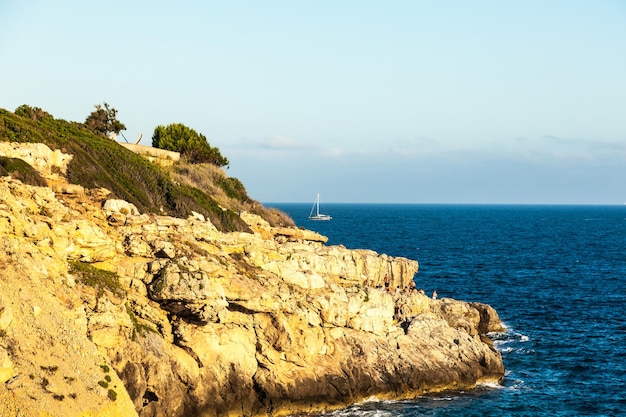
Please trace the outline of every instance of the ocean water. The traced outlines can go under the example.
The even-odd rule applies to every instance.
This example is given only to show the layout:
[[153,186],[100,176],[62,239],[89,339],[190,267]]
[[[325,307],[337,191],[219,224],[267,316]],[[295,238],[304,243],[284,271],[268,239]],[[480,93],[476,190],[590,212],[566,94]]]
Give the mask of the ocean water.
[[497,347],[501,351],[507,371],[501,384],[482,386],[474,390],[425,396],[406,401],[365,402],[327,415],[334,416],[626,416],[626,206],[559,206],[387,205],[327,204],[321,210],[334,216],[331,222],[314,222],[307,219],[310,209],[308,204],[265,204],[278,208],[291,215],[298,225],[317,231],[329,237],[329,244],[341,244],[349,248],[366,248],[390,255],[408,257],[421,263],[415,279],[418,287],[429,293],[436,290],[439,296],[487,303],[495,307],[508,329],[506,333],[493,335]]

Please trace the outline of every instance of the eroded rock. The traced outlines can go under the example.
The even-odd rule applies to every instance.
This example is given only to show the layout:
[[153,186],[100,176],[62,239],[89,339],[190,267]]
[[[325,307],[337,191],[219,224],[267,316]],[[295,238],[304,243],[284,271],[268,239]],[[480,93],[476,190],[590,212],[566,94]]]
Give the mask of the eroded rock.
[[[2,285],[12,290],[0,292],[0,330],[5,336],[0,345],[0,382],[12,381],[12,397],[0,386],[0,407],[17,394],[22,412],[37,413],[45,411],[54,416],[103,415],[138,415],[144,417],[200,415],[274,416],[336,408],[373,396],[380,398],[405,398],[436,390],[472,388],[478,381],[499,379],[504,373],[501,357],[486,337],[486,333],[503,330],[496,312],[490,306],[447,299],[435,300],[415,290],[414,277],[419,265],[415,261],[324,244],[325,236],[295,228],[273,228],[254,214],[240,213],[255,233],[221,233],[202,216],[193,215],[186,219],[140,214],[131,205],[115,199],[101,204],[107,193],[54,194],[50,189],[23,185],[19,181],[0,179],[0,262],[5,265]],[[71,261],[91,264],[89,277],[69,274]],[[40,402],[25,402],[35,391]],[[71,395],[86,397],[70,404]],[[35,374],[34,378],[18,378],[26,372]],[[40,363],[42,357],[54,359],[54,363]],[[109,389],[115,391],[118,399],[111,401]],[[102,369],[111,369],[110,383]],[[36,318],[32,306],[38,306]]]

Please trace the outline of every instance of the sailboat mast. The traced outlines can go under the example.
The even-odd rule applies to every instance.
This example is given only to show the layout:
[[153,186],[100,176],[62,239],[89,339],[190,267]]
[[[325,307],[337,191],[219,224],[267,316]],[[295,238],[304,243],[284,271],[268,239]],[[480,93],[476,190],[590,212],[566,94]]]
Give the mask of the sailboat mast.
[[316,213],[318,217],[320,213],[319,212],[319,205],[320,195],[321,194],[317,193],[316,204]]

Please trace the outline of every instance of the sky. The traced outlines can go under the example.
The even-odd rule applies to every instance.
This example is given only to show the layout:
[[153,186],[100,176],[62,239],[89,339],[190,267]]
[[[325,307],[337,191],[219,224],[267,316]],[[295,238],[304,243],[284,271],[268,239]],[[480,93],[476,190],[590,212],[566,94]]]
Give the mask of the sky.
[[128,127],[122,132],[129,142],[143,133],[142,144],[150,145],[155,126],[181,122],[206,136],[230,161],[226,174],[241,179],[251,198],[263,202],[312,202],[319,191],[323,202],[370,203],[601,204],[626,204],[626,0],[428,1],[424,0],[244,1],[183,0],[177,1],[2,0],[0,7],[0,107],[12,111],[22,103],[42,108],[57,118],[82,122],[98,103],[106,102],[118,110],[118,119]]

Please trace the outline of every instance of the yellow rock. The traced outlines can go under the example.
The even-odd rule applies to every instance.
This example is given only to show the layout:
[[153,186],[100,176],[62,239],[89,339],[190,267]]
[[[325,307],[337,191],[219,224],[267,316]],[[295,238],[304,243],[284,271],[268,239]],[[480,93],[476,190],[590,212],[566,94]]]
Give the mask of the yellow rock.
[[4,348],[0,347],[0,384],[3,384],[9,380],[15,375],[15,371],[12,362]]

